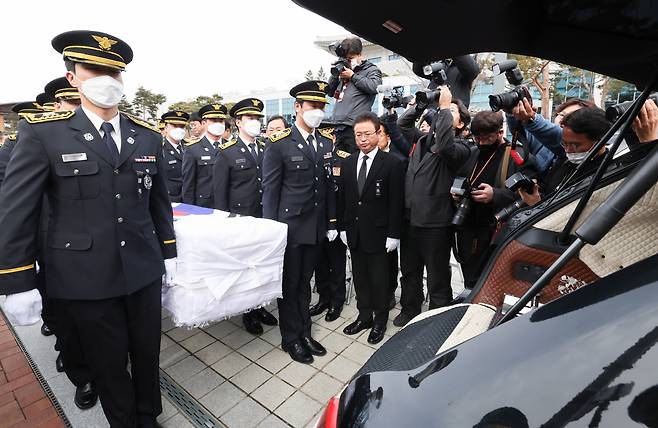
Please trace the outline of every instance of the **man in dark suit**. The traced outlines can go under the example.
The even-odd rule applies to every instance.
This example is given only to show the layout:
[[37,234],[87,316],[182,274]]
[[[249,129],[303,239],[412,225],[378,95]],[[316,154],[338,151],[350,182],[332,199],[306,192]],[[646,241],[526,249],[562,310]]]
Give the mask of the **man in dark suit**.
[[[256,141],[256,137],[260,135],[263,104],[261,100],[254,98],[247,98],[235,104],[230,111],[230,116],[234,119],[239,132],[237,139],[219,145],[219,151],[213,169],[214,207],[220,210],[246,216],[262,218],[262,168],[264,144]],[[248,332],[258,336],[264,332],[261,323],[272,326],[278,325],[277,319],[264,308],[259,308],[243,314],[243,323]]]
[[[38,302],[35,259],[42,198],[47,196],[50,208],[49,226],[44,258],[48,296],[57,300],[57,313],[60,321],[70,323],[77,331],[107,419],[112,427],[154,427],[162,410],[158,378],[161,318],[161,287],[165,266],[168,282],[175,268],[176,249],[171,207],[162,170],[161,136],[145,122],[119,113],[118,107],[123,91],[121,72],[132,59],[132,50],[126,43],[112,35],[91,31],[71,31],[55,37],[51,44],[63,55],[70,83],[81,90],[82,106],[74,111],[29,115],[19,125],[21,137],[9,162],[0,199],[0,294],[8,294],[3,310],[9,317],[20,322]],[[130,355],[130,374],[126,369]]]
[[316,131],[324,116],[327,82],[307,81],[292,88],[290,94],[295,100],[296,121],[293,127],[269,137],[270,143],[263,160],[263,217],[286,223],[288,227],[288,237],[283,270],[283,298],[278,301],[282,347],[296,362],[313,363],[313,355],[326,355],[326,349],[311,337],[311,319],[309,313],[309,306],[311,298],[310,282],[319,252],[320,244],[325,237],[333,241],[337,236],[335,214],[335,202],[334,184],[331,178],[332,141]]
[[212,172],[219,144],[225,143],[222,137],[226,128],[227,108],[221,104],[210,104],[201,108],[198,113],[202,120],[202,124],[206,131],[205,135],[199,140],[185,144],[182,168],[183,181],[182,186],[182,199],[183,203],[210,208],[214,207],[212,182]]
[[368,328],[372,328],[368,338],[368,343],[377,344],[383,339],[388,319],[388,305],[390,294],[390,275],[386,268],[390,262],[387,253],[395,251],[399,246],[404,203],[403,196],[403,174],[402,163],[392,155],[379,149],[378,145],[381,126],[378,117],[373,113],[366,113],[357,117],[354,124],[355,140],[360,151],[350,156],[344,163],[341,173],[341,190],[338,205],[339,228],[342,237],[350,248],[357,302],[359,313],[357,320],[343,329],[345,334],[354,335]]
[[185,128],[189,119],[189,114],[182,111],[168,111],[161,116],[161,121],[164,125],[163,132],[163,145],[162,150],[165,163],[164,167],[166,175],[168,192],[171,202],[182,202],[182,166],[184,146],[183,141],[186,133]]

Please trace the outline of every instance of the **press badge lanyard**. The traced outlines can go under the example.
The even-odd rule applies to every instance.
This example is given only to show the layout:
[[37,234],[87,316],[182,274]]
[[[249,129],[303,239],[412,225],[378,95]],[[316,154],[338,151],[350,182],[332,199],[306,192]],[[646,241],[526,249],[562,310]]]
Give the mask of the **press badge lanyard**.
[[496,148],[492,154],[476,175],[477,163],[477,161],[475,165],[472,173],[469,179],[469,180],[472,186],[475,182],[481,175],[493,158],[497,153],[497,151],[500,146],[500,143]]

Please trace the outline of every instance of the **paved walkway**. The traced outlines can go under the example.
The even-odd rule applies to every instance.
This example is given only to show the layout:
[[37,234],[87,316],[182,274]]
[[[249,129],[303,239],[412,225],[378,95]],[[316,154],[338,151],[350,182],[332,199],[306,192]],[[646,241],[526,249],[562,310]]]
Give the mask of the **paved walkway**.
[[[160,366],[179,388],[184,390],[222,425],[232,428],[265,427],[312,427],[329,398],[338,393],[373,352],[400,329],[392,325],[392,320],[400,312],[399,304],[392,310],[384,341],[377,345],[367,343],[368,330],[356,336],[343,335],[342,329],[355,319],[357,313],[355,301],[344,307],[340,319],[330,323],[326,322],[323,315],[313,318],[313,337],[327,347],[328,355],[316,358],[312,366],[294,362],[280,348],[281,338],[278,327],[264,327],[265,333],[259,337],[252,336],[243,329],[240,316],[200,329],[176,328],[164,313],[163,320]],[[73,427],[107,427],[99,404],[89,411],[79,411],[73,403],[74,389],[64,374],[57,373],[54,366],[53,337],[45,338],[39,334],[39,325],[16,329],[62,406]],[[184,428],[198,426],[172,402],[163,397],[164,410],[158,421],[165,427]],[[463,289],[459,274],[453,267],[453,289],[456,294]],[[278,317],[276,306],[267,308]]]

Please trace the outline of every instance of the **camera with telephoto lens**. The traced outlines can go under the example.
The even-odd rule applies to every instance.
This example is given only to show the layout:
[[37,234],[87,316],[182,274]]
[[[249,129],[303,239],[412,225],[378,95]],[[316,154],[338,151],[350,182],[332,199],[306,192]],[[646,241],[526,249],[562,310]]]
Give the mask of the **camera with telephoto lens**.
[[452,220],[452,225],[457,226],[462,226],[472,206],[471,192],[472,188],[471,184],[468,178],[464,177],[456,177],[453,181],[450,191],[453,194],[459,197],[458,204]]
[[[505,182],[505,187],[515,193],[520,189],[529,194],[533,193],[535,182],[531,179],[523,172],[517,172],[508,178]],[[497,213],[494,216],[497,222],[502,222],[507,220],[517,210],[526,206],[525,202],[521,199],[518,199],[508,206],[502,209]]]
[[[445,85],[447,81],[446,71],[449,65],[448,61],[444,60],[440,60],[429,64],[422,67],[423,75],[437,86]],[[419,91],[415,94],[417,109],[421,109],[423,110],[429,106],[438,104],[438,102],[440,95],[440,88],[432,89],[427,88]]]
[[[628,110],[634,101],[627,101],[608,107],[606,110],[606,119],[610,122],[616,122],[616,120]],[[658,106],[658,93],[655,92],[650,94],[648,98],[654,101]]]
[[333,51],[339,59],[334,63],[330,69],[331,76],[338,77],[346,68],[350,68],[350,62],[347,58],[347,51],[341,43],[336,42],[329,45],[329,50]]
[[506,78],[509,83],[515,87],[509,91],[499,94],[489,95],[489,105],[494,112],[502,110],[509,111],[519,103],[524,98],[531,100],[531,96],[527,87],[522,85],[523,79],[523,75],[519,68],[516,60],[506,60],[495,64],[492,68],[495,75],[499,75],[505,73]]
[[404,96],[404,86],[396,86],[389,90],[384,92],[382,99],[382,106],[386,109],[396,108],[401,107],[405,107],[411,100],[413,96]]

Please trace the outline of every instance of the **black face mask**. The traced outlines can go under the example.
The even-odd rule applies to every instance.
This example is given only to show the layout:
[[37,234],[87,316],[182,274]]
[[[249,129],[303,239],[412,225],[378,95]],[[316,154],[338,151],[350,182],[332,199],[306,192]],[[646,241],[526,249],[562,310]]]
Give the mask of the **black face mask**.
[[492,144],[484,145],[478,143],[478,147],[481,153],[490,155],[492,153],[497,149],[498,145],[497,143]]

